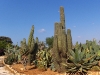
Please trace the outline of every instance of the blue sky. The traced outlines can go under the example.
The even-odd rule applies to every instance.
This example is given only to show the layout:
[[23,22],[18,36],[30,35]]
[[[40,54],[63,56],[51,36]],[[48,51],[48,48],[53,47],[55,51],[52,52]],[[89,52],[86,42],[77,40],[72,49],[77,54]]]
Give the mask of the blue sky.
[[60,21],[60,17],[59,10],[60,6],[62,6],[64,7],[66,23],[66,29],[70,28],[72,33],[72,39],[74,44],[77,41],[84,43],[87,40],[92,40],[93,38],[97,38],[95,39],[100,40],[100,4],[100,0],[0,0],[0,36],[7,36],[11,38],[15,45],[18,41],[18,43],[25,38],[28,40],[28,35],[29,37],[30,30],[33,24],[35,27],[34,38],[37,37],[38,37],[40,41],[45,41],[46,36],[47,37],[50,37],[54,35],[54,23]]

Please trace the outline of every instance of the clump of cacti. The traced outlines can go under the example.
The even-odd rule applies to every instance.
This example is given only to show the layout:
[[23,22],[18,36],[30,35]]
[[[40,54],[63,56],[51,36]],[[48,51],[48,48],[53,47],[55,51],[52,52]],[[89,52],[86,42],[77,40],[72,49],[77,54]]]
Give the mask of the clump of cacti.
[[[38,37],[36,37],[36,40],[35,40],[33,35],[34,34],[34,25],[32,27],[31,31],[30,31],[30,35],[29,35],[28,44],[26,44],[26,39],[24,38],[23,41],[20,42],[20,44],[21,46],[20,46],[20,49],[18,49],[18,47],[15,48],[11,48],[9,47],[9,44],[7,48],[7,50],[5,54],[9,54],[7,55],[7,59],[6,59],[7,61],[6,62],[11,63],[11,62],[13,63],[16,60],[16,62],[22,62],[22,58],[24,56],[28,58],[28,62],[27,62],[28,65],[31,65],[32,61],[36,59],[36,54],[39,48],[38,48],[38,42],[39,42]],[[15,53],[15,52],[17,52]],[[10,60],[8,61],[8,60]],[[11,61],[9,62],[9,61]],[[18,49],[18,50],[17,49]]]
[[76,44],[72,49],[72,41],[71,30],[69,29],[68,28],[66,33],[66,29],[65,22],[64,8],[62,7],[60,7],[60,22],[56,22],[54,26],[55,26],[54,32],[53,45],[53,49],[49,50],[46,48],[44,43],[39,41],[37,36],[35,40],[33,35],[34,33],[34,25],[32,26],[28,40],[28,44],[26,44],[26,40],[25,37],[21,43],[20,43],[21,45],[19,50],[18,46],[14,47],[11,47],[10,44],[8,44],[7,49],[5,53],[5,55],[8,57],[5,59],[5,63],[10,65],[14,63],[14,62],[18,62],[22,61],[22,57],[28,58],[28,63],[23,64],[26,66],[26,64],[30,65],[33,64],[39,69],[43,70],[47,70],[47,69],[49,66],[51,70],[61,72],[66,72],[70,75],[86,75],[88,70],[100,70],[100,46],[98,45],[97,44],[95,40],[91,41],[86,40],[86,43],[84,44],[78,44],[78,42],[76,42]]
[[[81,44],[81,47],[80,44],[77,44],[76,48],[72,49],[73,50],[68,50],[68,54],[70,54],[68,56],[67,63],[63,63],[61,64],[66,66],[66,72],[70,73],[71,74],[76,74],[80,75],[87,74],[88,70],[92,70],[90,69],[94,70],[91,68],[98,65],[99,66],[98,64],[100,59],[100,47],[93,42],[92,41],[88,41],[88,42],[85,43],[87,44]],[[100,70],[99,67],[98,70]],[[97,68],[96,69],[97,71]]]
[[59,63],[66,62],[67,57],[66,52],[67,54],[68,49],[72,49],[72,43],[71,30],[69,29],[68,28],[67,33],[66,35],[65,21],[64,8],[62,7],[60,7],[60,23],[56,22],[55,25],[55,30],[53,31],[55,31],[54,35],[54,39],[53,44],[54,42],[53,46],[53,50],[52,51],[53,55],[52,55],[54,62],[55,68],[56,66],[57,71],[61,71],[59,72],[63,71],[61,72],[65,71],[65,67]]
[[21,56],[19,48],[16,46],[12,47],[14,46],[10,46],[8,45],[7,49],[5,53],[5,54],[7,58],[5,59],[5,63],[10,65],[14,63],[14,62],[17,63],[18,63],[19,59],[19,54]]
[[51,63],[51,58],[50,51],[46,49],[42,50],[38,50],[38,52],[36,54],[36,58],[33,62],[34,65],[39,69],[43,71],[47,70],[48,66],[49,67]]

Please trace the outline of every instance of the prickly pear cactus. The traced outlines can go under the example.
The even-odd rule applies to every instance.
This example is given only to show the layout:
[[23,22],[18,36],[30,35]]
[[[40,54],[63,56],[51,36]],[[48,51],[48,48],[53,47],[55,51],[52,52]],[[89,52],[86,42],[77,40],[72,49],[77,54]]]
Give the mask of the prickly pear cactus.
[[[38,51],[36,55],[38,56],[35,58],[38,58],[34,61],[33,62],[37,67],[38,69],[43,70],[47,70],[48,66],[50,66],[51,62],[51,56],[49,51],[45,50],[42,50]],[[36,62],[37,62],[37,63],[36,64]]]

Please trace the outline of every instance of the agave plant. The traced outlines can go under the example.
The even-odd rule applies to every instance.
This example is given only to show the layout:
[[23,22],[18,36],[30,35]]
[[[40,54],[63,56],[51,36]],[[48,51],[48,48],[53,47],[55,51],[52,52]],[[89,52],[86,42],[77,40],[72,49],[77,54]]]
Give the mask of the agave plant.
[[100,50],[98,45],[94,45],[92,41],[91,46],[88,42],[88,46],[87,44],[83,44],[80,48],[76,48],[72,50],[68,50],[68,54],[69,58],[68,58],[66,63],[62,63],[63,66],[64,64],[66,68],[66,72],[73,75],[74,74],[84,75],[85,74],[86,75],[88,70],[89,70],[94,66],[98,64],[98,60],[100,60]]
[[5,63],[10,65],[14,63],[12,62],[16,62],[16,64],[19,59],[19,57],[17,57],[21,54],[19,54],[20,50],[19,52],[18,47],[10,47],[8,46],[6,51],[5,54],[7,58],[5,59]]

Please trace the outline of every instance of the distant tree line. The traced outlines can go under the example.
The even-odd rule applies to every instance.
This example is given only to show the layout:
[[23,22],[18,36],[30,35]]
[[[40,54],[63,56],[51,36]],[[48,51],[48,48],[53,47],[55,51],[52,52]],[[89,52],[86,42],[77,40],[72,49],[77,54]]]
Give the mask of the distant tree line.
[[4,55],[4,52],[8,44],[12,44],[13,43],[11,39],[11,38],[3,36],[0,36],[0,56]]

